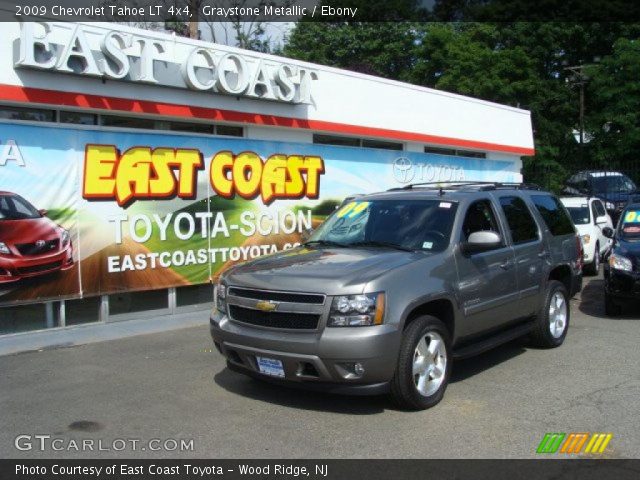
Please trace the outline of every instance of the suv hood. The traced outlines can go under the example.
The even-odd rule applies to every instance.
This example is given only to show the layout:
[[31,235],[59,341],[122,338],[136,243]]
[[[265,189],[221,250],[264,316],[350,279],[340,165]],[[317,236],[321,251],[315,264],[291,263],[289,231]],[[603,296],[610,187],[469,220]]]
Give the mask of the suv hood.
[[406,252],[377,248],[314,248],[299,247],[273,255],[259,258],[232,268],[222,276],[229,286],[240,286],[259,289],[297,291],[331,294],[342,293],[360,293],[367,282],[389,271],[424,258],[424,254],[417,252]]

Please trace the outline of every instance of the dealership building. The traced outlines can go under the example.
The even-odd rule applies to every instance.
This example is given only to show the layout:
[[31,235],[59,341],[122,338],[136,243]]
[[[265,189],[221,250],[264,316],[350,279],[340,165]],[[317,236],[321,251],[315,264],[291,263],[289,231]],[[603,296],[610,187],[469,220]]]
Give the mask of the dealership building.
[[[308,208],[308,218],[320,219],[323,201],[421,182],[477,180],[521,181],[522,157],[534,154],[530,113],[524,110],[390,80],[153,31],[106,23],[4,23],[0,39],[0,335],[192,312],[209,309],[212,298],[211,281],[223,267],[270,251],[267,242],[295,242],[294,229],[266,227],[289,217],[281,212]],[[262,182],[260,194],[243,187],[256,175],[253,165],[262,173],[270,168],[287,170],[284,180],[299,174],[301,185]],[[252,173],[241,179],[229,180],[229,175],[245,175],[244,166],[238,174],[232,165],[242,161]],[[17,217],[18,198],[28,206]]]

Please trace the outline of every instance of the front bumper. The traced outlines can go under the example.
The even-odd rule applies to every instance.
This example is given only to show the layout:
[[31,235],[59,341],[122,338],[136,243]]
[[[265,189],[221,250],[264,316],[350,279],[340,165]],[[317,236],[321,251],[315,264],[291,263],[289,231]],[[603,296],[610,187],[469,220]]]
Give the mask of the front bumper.
[[613,269],[610,267],[605,270],[605,292],[613,297],[640,300],[640,272],[630,272]]
[[[318,331],[303,331],[297,332],[255,327],[233,321],[217,311],[210,319],[210,331],[215,346],[226,358],[231,369],[252,376],[278,383],[335,393],[356,394],[377,394],[386,392],[396,366],[401,336],[395,325],[384,325],[368,327],[324,328]],[[260,373],[256,360],[257,356],[280,360],[284,369],[285,377],[273,377]],[[359,362],[365,371],[360,375],[354,375],[349,366]]]
[[29,278],[36,277],[58,271],[63,270],[67,270],[73,266],[73,248],[70,243],[65,249],[60,251],[43,255],[18,257],[14,256],[0,256],[0,284],[13,282]]

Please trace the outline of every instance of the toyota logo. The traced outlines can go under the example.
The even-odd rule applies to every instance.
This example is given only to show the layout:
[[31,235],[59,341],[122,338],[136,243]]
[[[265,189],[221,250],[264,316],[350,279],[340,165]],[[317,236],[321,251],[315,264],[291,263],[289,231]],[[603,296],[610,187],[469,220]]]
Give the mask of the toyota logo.
[[45,245],[46,242],[43,240],[37,240],[35,243],[36,247],[41,248]]
[[398,157],[393,163],[393,173],[396,180],[400,183],[407,183],[413,180],[415,174],[415,170],[410,159],[405,157]]

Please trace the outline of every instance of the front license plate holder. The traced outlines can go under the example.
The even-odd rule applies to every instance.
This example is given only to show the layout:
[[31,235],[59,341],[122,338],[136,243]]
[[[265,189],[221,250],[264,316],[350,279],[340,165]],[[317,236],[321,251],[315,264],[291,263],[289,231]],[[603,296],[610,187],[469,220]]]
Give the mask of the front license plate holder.
[[256,360],[260,373],[273,377],[284,378],[285,374],[283,364],[281,360],[266,357],[256,356]]

